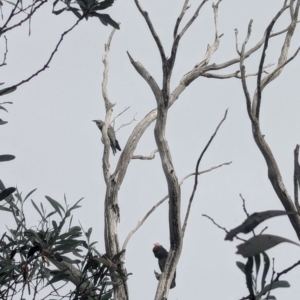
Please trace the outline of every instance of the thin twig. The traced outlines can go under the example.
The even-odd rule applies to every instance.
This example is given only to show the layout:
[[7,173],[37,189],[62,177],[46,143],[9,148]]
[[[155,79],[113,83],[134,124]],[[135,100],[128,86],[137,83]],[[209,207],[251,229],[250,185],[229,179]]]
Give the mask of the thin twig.
[[178,35],[180,36],[180,39],[182,37],[192,24],[198,16],[200,11],[203,6],[208,0],[203,0],[196,10],[194,14],[184,27]]
[[238,29],[236,28],[233,30],[235,31],[235,35],[236,47],[236,51],[239,56],[241,55],[241,53],[238,48]]
[[54,49],[45,65],[43,67],[33,74],[26,79],[21,81],[18,83],[10,87],[11,88],[17,87],[25,83],[30,81],[32,79],[37,76],[42,72],[48,68],[54,56],[63,40],[65,36],[75,28],[83,18],[79,18],[74,25],[63,33],[60,38],[57,44]]
[[299,265],[300,265],[300,259],[298,262],[289,267],[282,271],[278,273],[277,274],[277,275],[274,281],[278,281],[281,275],[282,276],[284,274],[286,274],[294,268]]
[[5,65],[6,65],[6,61],[8,50],[8,45],[6,36],[4,36],[5,42],[5,51],[2,64],[0,64],[0,68],[1,67]]
[[193,189],[189,202],[186,214],[183,225],[182,230],[183,237],[184,235],[188,220],[191,207],[194,196],[197,189],[198,181],[198,171],[201,160],[206,151],[216,135],[220,127],[225,120],[227,116],[228,109],[226,109],[224,116],[220,123],[218,125],[214,133],[211,137],[201,154],[197,162],[196,167],[196,172],[195,181]]
[[189,0],[185,0],[182,10],[178,18],[177,19],[174,29],[173,38],[175,39],[177,35],[179,26],[182,19],[185,13],[190,6],[188,6],[188,4]]
[[155,153],[159,152],[158,151],[158,149],[155,149],[154,152],[153,150],[149,156],[136,155],[132,156],[132,159],[149,160],[151,160],[155,158]]
[[293,175],[294,183],[294,202],[298,213],[300,213],[300,209],[298,197],[298,189],[300,182],[300,167],[298,162],[299,154],[299,145],[296,145],[296,147],[294,151],[294,177]]
[[147,12],[143,10],[138,0],[134,0],[137,7],[140,12],[144,18],[154,39],[157,45],[162,61],[163,65],[167,60],[163,46],[158,35],[155,30]]
[[[223,79],[236,78],[240,79],[242,78],[240,74],[239,76],[240,70],[238,70],[233,73],[227,74],[222,74],[207,73],[207,72],[200,75],[200,76],[208,78],[219,79]],[[255,76],[257,76],[258,73],[252,73],[245,75],[245,78]],[[274,65],[275,64],[269,64],[265,66],[264,69],[268,68]],[[265,71],[262,71],[267,74],[269,74]]]
[[261,79],[263,68],[264,63],[269,40],[272,29],[275,23],[276,19],[273,19],[272,21],[267,28],[266,32],[266,36],[264,45],[263,49],[259,66],[258,74],[257,79],[257,103],[255,115],[258,120],[259,118],[260,107],[261,101],[261,89],[262,91],[261,84]]
[[[22,25],[25,22],[30,19],[33,14],[44,4],[48,1],[46,0],[45,1],[41,1],[33,10],[33,7],[31,13],[27,13],[29,14],[22,20],[16,24],[15,24],[10,27],[5,28],[10,20],[9,18],[6,23],[3,27],[2,26],[3,30],[0,30],[1,35],[8,31],[9,31],[17,27]],[[14,14],[15,15],[18,13]]]
[[249,217],[249,214],[246,208],[246,204],[245,206],[246,201],[245,200],[241,194],[238,195],[241,197],[243,205],[242,203],[242,206],[244,211],[247,217]]
[[218,227],[218,228],[224,230],[227,234],[229,232],[226,228],[221,226],[217,223],[215,222],[213,218],[205,214],[202,214],[202,216],[207,218],[212,221],[212,223]]
[[135,121],[137,121],[135,117],[137,115],[135,114],[130,122],[125,123],[120,126],[117,130],[114,131],[117,132],[122,128],[131,124]]
[[[149,210],[142,220],[138,222],[137,226],[128,234],[124,242],[122,249],[126,249],[128,243],[131,237],[144,223],[147,219],[153,212],[156,208],[162,204],[163,202],[169,198],[167,194],[165,197],[164,197]],[[213,170],[221,167],[225,165],[230,165],[231,163],[232,162],[228,162],[221,164],[202,171],[197,174],[200,175],[209,172]],[[192,177],[190,176],[195,176],[195,173],[190,173],[182,178],[179,182],[180,187],[181,186],[187,178]]]
[[[124,111],[122,111],[118,114],[112,119],[111,124],[115,125],[114,124],[115,120],[130,108],[130,106],[126,107],[122,110]],[[121,127],[118,129],[119,130]]]

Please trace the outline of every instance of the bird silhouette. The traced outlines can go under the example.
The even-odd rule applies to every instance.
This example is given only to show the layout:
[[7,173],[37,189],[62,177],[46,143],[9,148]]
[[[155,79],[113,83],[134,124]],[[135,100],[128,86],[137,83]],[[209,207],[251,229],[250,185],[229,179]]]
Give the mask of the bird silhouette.
[[[158,243],[155,243],[153,248],[153,252],[155,257],[158,258],[158,262],[161,272],[165,271],[164,270],[164,269],[168,254],[168,252],[163,246]],[[171,284],[170,289],[174,288],[176,285],[175,281],[176,275],[176,271],[175,271],[173,279]]]
[[[117,151],[117,150],[121,151],[121,149],[115,135],[115,132],[112,126],[110,125],[108,125],[107,133],[110,141],[110,145],[112,149],[114,156]],[[105,123],[103,121],[99,120],[93,120],[96,124],[102,133],[102,129]]]

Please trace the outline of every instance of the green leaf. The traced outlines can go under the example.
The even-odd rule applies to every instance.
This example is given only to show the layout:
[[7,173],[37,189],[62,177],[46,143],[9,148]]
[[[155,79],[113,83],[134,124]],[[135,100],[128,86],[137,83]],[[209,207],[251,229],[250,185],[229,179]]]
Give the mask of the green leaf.
[[62,214],[60,210],[61,208],[64,212],[64,209],[61,204],[56,201],[50,197],[49,196],[45,196],[45,197],[50,203],[53,207],[59,214],[62,218]]
[[12,212],[12,210],[6,207],[0,205],[0,210],[5,211]]
[[91,12],[87,15],[91,16],[98,17],[100,21],[101,21],[103,25],[107,26],[108,24],[117,29],[121,29],[120,28],[119,24],[112,19],[108,14],[102,14],[95,12]]
[[8,197],[17,190],[15,189],[17,188],[11,187],[9,188],[8,188],[4,190],[0,193],[0,201],[1,201]]
[[246,284],[250,294],[250,299],[254,298],[253,285],[253,279],[252,275],[253,269],[253,257],[248,257],[248,258],[247,262],[245,266]]
[[72,11],[77,18],[78,16],[78,19],[82,18],[82,15],[77,11],[80,11],[76,8],[72,7],[68,7],[67,11]]
[[109,292],[105,294],[101,297],[101,300],[107,300],[111,299],[112,293],[113,292]]
[[88,240],[89,241],[91,233],[92,233],[92,228],[93,227],[89,228],[87,232],[85,234]]
[[113,5],[114,1],[115,0],[106,0],[108,1],[104,1],[98,4],[93,7],[93,10],[103,10]]
[[273,281],[272,283],[265,286],[260,293],[260,295],[264,295],[265,294],[271,290],[278,288],[286,288],[290,287],[290,284],[286,281]]
[[7,112],[9,111],[5,110],[7,109],[2,106],[0,106],[0,110],[1,109]]
[[257,278],[260,267],[260,254],[254,256],[256,269],[256,278]]
[[262,276],[261,287],[263,289],[265,285],[266,281],[266,276],[267,276],[270,265],[270,260],[268,256],[265,252],[262,253],[264,260],[264,267]]
[[254,213],[247,218],[241,225],[233,229],[228,232],[225,238],[225,240],[230,240],[232,241],[235,236],[239,233],[247,233],[251,232],[254,228],[264,221],[271,218],[279,216],[295,214],[298,214],[295,212],[289,212],[277,210],[268,210],[270,211],[266,211],[255,213]]
[[31,201],[34,207],[38,212],[42,218],[43,220],[44,218],[41,212],[38,207],[32,199]]
[[24,201],[25,203],[25,201],[29,196],[30,198],[30,194],[31,196],[37,189],[37,188],[33,190],[28,193],[25,198]]
[[6,267],[0,269],[0,274],[5,273],[10,270],[15,268],[16,267],[12,265],[9,265],[5,266]]
[[82,198],[80,199],[68,210],[71,211],[77,208],[78,208],[82,207],[77,204],[79,203],[85,198]]
[[55,11],[53,9],[52,13],[56,15],[59,15],[60,14],[67,9],[66,7]]
[[65,272],[69,272],[66,270],[65,270],[58,272],[48,283],[48,285],[55,283],[55,282],[65,280],[69,278],[70,274]]
[[239,269],[245,274],[245,264],[239,261],[237,261],[236,264]]
[[82,10],[89,8],[88,7],[88,5],[87,0],[76,0],[76,1]]
[[56,212],[57,211],[53,211],[49,213],[46,217],[46,219],[55,214]]
[[9,161],[15,159],[15,156],[13,155],[6,154],[4,155],[0,155],[0,162]]
[[263,235],[255,236],[253,237],[244,243],[237,246],[238,250],[236,253],[241,255],[245,257],[249,257],[254,256],[267,250],[283,242],[287,242],[295,245],[300,246],[300,245],[292,241],[282,237],[271,235],[267,235],[261,234]]
[[64,261],[71,264],[77,264],[81,263],[81,260],[77,259],[73,260],[69,258],[66,256],[61,256],[63,260]]
[[5,190],[5,187],[2,181],[0,179],[0,189],[1,191]]
[[53,227],[56,233],[58,231],[58,227],[56,221],[53,220],[52,223]]
[[14,92],[17,88],[16,86],[12,86],[12,87],[5,88],[0,90],[0,96],[2,96],[9,93]]

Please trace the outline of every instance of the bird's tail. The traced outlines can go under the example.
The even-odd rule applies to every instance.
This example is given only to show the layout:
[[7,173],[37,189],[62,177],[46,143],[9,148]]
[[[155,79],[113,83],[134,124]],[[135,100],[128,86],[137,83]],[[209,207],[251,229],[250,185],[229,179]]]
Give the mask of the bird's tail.
[[176,287],[176,285],[175,278],[173,278],[170,288],[171,289],[175,287]]
[[115,148],[119,150],[120,152],[121,150],[120,146],[117,140],[116,141]]

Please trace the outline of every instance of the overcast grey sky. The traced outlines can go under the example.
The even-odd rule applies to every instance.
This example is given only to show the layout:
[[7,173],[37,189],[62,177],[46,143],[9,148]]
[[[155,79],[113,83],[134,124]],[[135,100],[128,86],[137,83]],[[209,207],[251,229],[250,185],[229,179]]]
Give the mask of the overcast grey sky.
[[[8,115],[1,111],[1,118],[10,122],[1,128],[1,153],[15,154],[16,160],[1,164],[0,177],[7,186],[16,186],[26,194],[34,188],[39,188],[32,196],[35,202],[46,204],[45,194],[62,203],[64,193],[71,204],[83,196],[82,208],[74,212],[74,224],[80,222],[86,228],[93,227],[92,240],[99,240],[97,251],[104,252],[103,225],[103,204],[105,189],[102,172],[102,147],[100,131],[91,120],[104,118],[105,113],[101,90],[104,47],[112,28],[103,26],[97,19],[81,22],[64,40],[49,69],[13,93],[1,98],[1,102],[12,101]],[[253,140],[241,84],[238,79],[221,80],[198,78],[185,91],[169,111],[167,135],[178,179],[193,171],[199,155],[228,108],[228,117],[202,160],[201,170],[229,161],[233,163],[201,176],[185,236],[183,249],[177,270],[177,287],[169,292],[169,300],[186,299],[239,299],[248,294],[244,277],[235,264],[237,260],[247,262],[235,253],[239,241],[224,242],[225,233],[201,215],[206,213],[222,226],[230,229],[240,224],[245,218],[239,193],[245,198],[249,213],[271,209],[283,209],[268,180],[265,161]],[[117,103],[114,109],[115,116],[129,106],[129,110],[116,120],[116,129],[135,118],[140,121],[148,111],[156,107],[156,102],[149,87],[131,66],[126,51],[136,60],[141,62],[160,84],[162,76],[159,53],[142,16],[132,1],[119,0],[107,11],[114,20],[121,23],[121,30],[116,32],[111,45],[108,91],[111,101]],[[293,195],[293,150],[300,141],[300,127],[299,80],[298,75],[299,57],[284,69],[284,73],[264,91],[261,110],[262,131],[276,158],[289,194]],[[32,20],[32,34],[28,37],[28,24],[7,34],[9,48],[7,66],[0,69],[2,82],[9,86],[27,77],[44,65],[62,33],[76,21],[75,16],[68,12],[58,16],[51,14],[52,4],[48,3]],[[153,242],[159,242],[169,249],[168,210],[167,202],[158,208],[132,238],[127,248],[126,261],[127,271],[133,273],[128,282],[131,299],[149,300],[154,298],[157,282],[152,271],[159,268],[152,252]],[[121,245],[129,232],[154,204],[167,194],[167,188],[159,156],[150,161],[132,160],[119,194],[121,217],[119,236]],[[210,62],[220,63],[236,57],[234,29],[238,27],[240,46],[246,34],[249,20],[254,19],[253,31],[247,47],[253,46],[262,36],[267,25],[282,6],[284,1],[274,0],[222,0],[219,10],[219,32],[224,33],[220,46]],[[207,45],[214,42],[212,1],[207,1],[198,18],[181,41],[172,80],[172,89],[178,84],[181,77],[203,58]],[[174,25],[184,1],[158,0],[140,0],[141,5],[149,14],[167,52],[170,52]],[[282,244],[267,252],[271,258],[275,257],[275,270],[280,271],[299,260],[299,248],[289,244]],[[286,217],[279,217],[259,225],[258,232],[267,225],[267,233],[281,236],[298,241],[293,229]],[[281,278],[290,282],[291,289],[278,289],[274,293],[278,299],[298,299],[300,268]],[[152,125],[141,140],[134,154],[148,155],[156,148]],[[283,39],[279,37],[270,42],[265,63],[276,63]],[[182,217],[184,217],[193,182],[191,178],[182,186]],[[116,132],[122,149],[134,127],[135,123]],[[29,201],[25,207],[29,224],[37,224],[38,216]],[[260,52],[246,63],[247,72],[257,72]],[[190,18],[200,1],[193,0],[182,24]],[[2,224],[13,225],[10,214],[1,211]],[[287,27],[287,14],[275,26],[274,31]],[[292,42],[290,56],[299,45],[299,29]],[[111,167],[113,172],[120,153],[111,157]],[[248,79],[253,94],[256,79]],[[3,39],[0,47],[4,50]],[[230,72],[237,70],[236,65]]]

